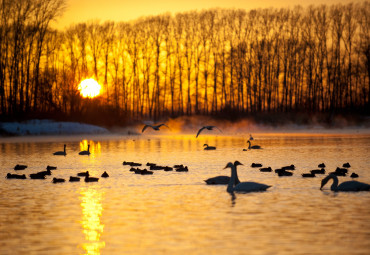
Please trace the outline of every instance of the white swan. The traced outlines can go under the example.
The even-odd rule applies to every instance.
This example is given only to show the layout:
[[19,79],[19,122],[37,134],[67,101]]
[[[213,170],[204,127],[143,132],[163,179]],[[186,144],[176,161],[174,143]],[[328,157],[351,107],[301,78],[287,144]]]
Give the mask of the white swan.
[[250,144],[249,145],[248,149],[261,149],[261,146],[257,145],[255,145],[251,146],[251,143],[249,139],[248,141],[246,142]]
[[66,156],[66,144],[64,144],[64,151],[58,151],[53,153],[53,155],[61,155]]
[[238,165],[242,165],[239,161],[235,161],[235,163],[234,164],[230,162],[226,165],[225,169],[230,167],[231,169],[231,177],[227,187],[227,191],[230,192],[248,192],[263,191],[267,190],[271,186],[264,184],[253,182],[241,182],[238,184],[234,186],[235,178],[237,174],[236,166]]
[[170,128],[168,126],[162,123],[163,124],[155,125],[150,125],[148,124],[143,127],[142,132],[142,133],[149,127],[153,128],[153,130],[157,131],[161,130],[159,128],[163,126],[168,127],[166,128]]
[[90,147],[90,145],[88,145],[88,149],[84,151],[79,152],[79,155],[90,155],[89,149]]
[[[217,176],[216,177],[208,178],[207,180],[203,180],[209,185],[224,185],[228,184],[231,178],[228,176]],[[237,172],[235,174],[235,179],[234,184],[236,185],[240,183],[240,181],[238,177]],[[236,169],[237,165],[241,165],[241,163],[235,160],[234,165]]]
[[333,174],[330,174],[324,178],[321,182],[321,185],[320,190],[322,190],[322,189],[327,182],[331,179],[333,179],[333,184],[332,184],[330,189],[333,191],[356,191],[354,192],[361,191],[370,191],[370,185],[368,184],[356,181],[345,181],[338,185],[338,178],[337,176]]
[[204,144],[203,147],[206,146],[204,149],[205,150],[216,150],[216,147],[212,146],[207,145],[209,144]]
[[209,130],[213,130],[215,128],[219,130],[221,133],[222,131],[220,129],[215,126],[204,126],[198,130],[196,137],[197,138],[201,132],[205,129]]

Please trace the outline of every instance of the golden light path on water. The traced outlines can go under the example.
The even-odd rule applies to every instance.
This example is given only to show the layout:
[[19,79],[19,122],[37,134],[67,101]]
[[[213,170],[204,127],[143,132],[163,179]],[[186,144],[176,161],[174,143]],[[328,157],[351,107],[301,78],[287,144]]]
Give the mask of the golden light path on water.
[[105,247],[105,242],[101,240],[101,235],[104,229],[104,224],[101,223],[101,217],[103,212],[102,201],[104,193],[93,187],[88,187],[81,190],[80,194],[82,213],[82,219],[81,223],[83,228],[83,232],[85,236],[86,242],[82,244],[82,248],[86,251],[86,254],[90,254],[94,255],[96,254],[100,254],[100,249]]

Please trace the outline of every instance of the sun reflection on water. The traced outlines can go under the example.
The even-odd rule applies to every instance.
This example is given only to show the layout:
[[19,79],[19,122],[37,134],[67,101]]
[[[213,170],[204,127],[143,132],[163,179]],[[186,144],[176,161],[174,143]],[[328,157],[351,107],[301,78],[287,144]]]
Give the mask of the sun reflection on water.
[[90,153],[93,154],[100,154],[101,152],[101,143],[99,142],[95,142],[91,140],[89,141],[85,139],[85,140],[80,141],[79,146],[80,144],[80,151],[89,149],[88,148],[88,145],[90,145]]
[[88,188],[81,190],[80,195],[82,211],[82,219],[81,223],[83,228],[83,232],[85,235],[86,242],[82,244],[82,248],[85,250],[86,254],[91,254],[95,255],[100,254],[100,249],[105,248],[105,242],[100,240],[102,234],[105,226],[101,222],[101,218],[103,209],[101,201],[104,194],[103,192],[90,188]]

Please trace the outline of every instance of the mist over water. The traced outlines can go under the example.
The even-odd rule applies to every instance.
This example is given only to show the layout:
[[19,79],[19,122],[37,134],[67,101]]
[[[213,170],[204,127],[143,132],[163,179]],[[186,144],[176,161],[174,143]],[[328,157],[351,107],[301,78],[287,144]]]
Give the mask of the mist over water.
[[[366,192],[335,193],[329,190],[330,183],[320,192],[321,176],[308,179],[302,178],[301,174],[317,167],[319,163],[325,163],[328,173],[347,161],[351,163],[350,173],[355,172],[360,176],[357,180],[370,184],[370,162],[368,157],[370,150],[370,134],[345,134],[269,133],[253,132],[254,144],[260,145],[264,149],[246,151],[249,130],[243,135],[230,135],[221,122],[217,124],[223,132],[215,131],[204,132],[197,139],[189,124],[189,133],[167,134],[151,130],[140,135],[108,135],[21,137],[1,139],[0,148],[1,174],[4,178],[7,172],[14,173],[13,167],[17,164],[26,164],[29,168],[17,172],[27,174],[45,170],[46,165],[54,165],[58,168],[45,180],[11,180],[0,177],[0,248],[1,254],[22,254],[26,253],[49,254],[155,254],[245,254],[246,250],[251,254],[368,254],[369,250],[370,194]],[[245,165],[238,167],[239,178],[243,181],[255,181],[273,186],[267,192],[229,195],[226,191],[226,186],[205,185],[204,179],[219,175],[230,175],[230,169],[224,169],[226,162],[238,160]],[[149,162],[165,165],[183,164],[189,166],[189,172],[156,171],[150,176],[137,175],[129,171],[130,167],[121,165],[123,161],[132,161],[145,164]],[[51,183],[53,177],[68,179],[82,171],[89,171],[92,176],[99,177],[106,170],[110,176],[106,179],[100,178],[99,183]],[[251,167],[251,163],[260,163],[274,169],[295,163],[296,169],[292,177],[279,177],[274,173],[263,173]],[[62,150],[63,144],[67,144],[67,156],[53,156],[52,152]],[[79,156],[78,152],[85,149],[90,143],[91,156]],[[218,147],[213,151],[203,151],[203,143]],[[351,177],[340,177],[339,181],[349,181]],[[169,122],[171,129],[174,125]]]

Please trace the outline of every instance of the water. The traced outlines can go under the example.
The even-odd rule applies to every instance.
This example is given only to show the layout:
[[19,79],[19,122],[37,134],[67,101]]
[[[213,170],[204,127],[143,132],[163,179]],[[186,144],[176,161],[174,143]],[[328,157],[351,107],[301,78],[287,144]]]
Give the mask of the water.
[[[370,192],[333,193],[329,189],[330,183],[320,192],[321,176],[310,179],[301,177],[301,173],[317,168],[318,164],[324,162],[330,172],[347,161],[352,165],[349,172],[356,172],[360,177],[358,181],[370,183],[370,135],[304,135],[255,134],[254,144],[262,145],[262,150],[242,151],[247,147],[246,138],[250,136],[211,136],[203,135],[196,139],[192,136],[112,136],[81,137],[3,138],[0,145],[1,176],[5,177],[8,172],[14,173],[13,167],[17,164],[27,164],[28,169],[17,172],[28,174],[44,170],[47,165],[54,165],[58,167],[46,180],[10,180],[0,177],[0,254],[208,254],[370,254]],[[230,195],[226,191],[226,186],[206,186],[203,180],[218,175],[230,175],[230,169],[223,169],[228,162],[238,160],[245,165],[237,167],[241,181],[251,180],[272,185],[268,192]],[[121,165],[123,161],[152,162],[162,165],[184,164],[188,166],[189,172],[171,172],[157,171],[152,175],[136,175],[129,171],[129,167]],[[106,170],[111,177],[105,179],[101,178],[98,183],[70,183],[52,184],[52,177],[65,178],[87,170],[94,176],[98,177]],[[274,173],[262,173],[250,166],[253,162],[276,168],[286,165],[295,164],[297,169],[292,177],[279,177]],[[63,150],[63,143],[67,144],[67,156],[53,156],[51,152]],[[79,156],[78,152],[86,147],[91,144],[91,156]],[[203,151],[203,143],[218,147],[216,151]],[[340,176],[340,182],[351,178]]]

